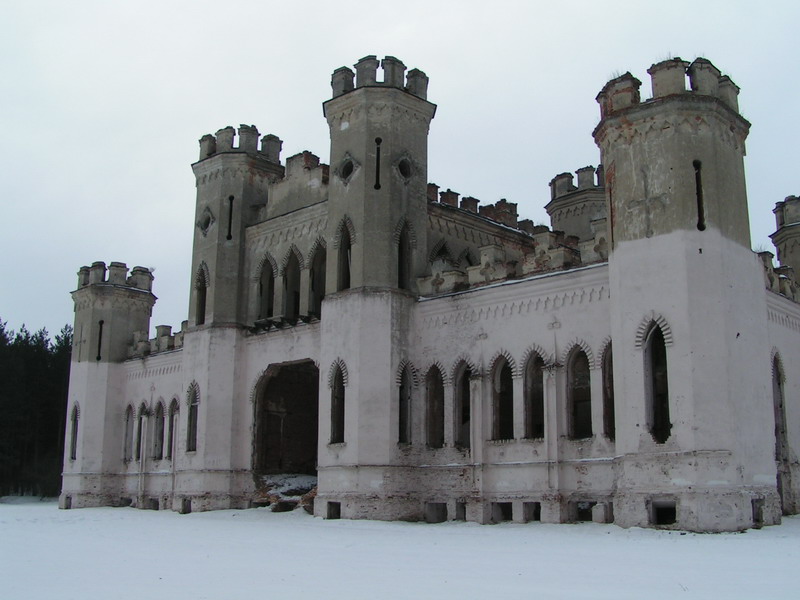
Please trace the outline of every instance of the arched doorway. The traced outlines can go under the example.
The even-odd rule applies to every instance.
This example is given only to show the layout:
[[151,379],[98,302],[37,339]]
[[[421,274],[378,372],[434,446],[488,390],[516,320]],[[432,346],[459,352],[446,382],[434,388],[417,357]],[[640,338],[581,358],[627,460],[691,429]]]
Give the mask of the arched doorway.
[[253,471],[258,474],[270,474],[287,473],[316,475],[318,428],[318,404],[319,372],[312,360],[271,365],[258,385],[255,406],[253,458]]

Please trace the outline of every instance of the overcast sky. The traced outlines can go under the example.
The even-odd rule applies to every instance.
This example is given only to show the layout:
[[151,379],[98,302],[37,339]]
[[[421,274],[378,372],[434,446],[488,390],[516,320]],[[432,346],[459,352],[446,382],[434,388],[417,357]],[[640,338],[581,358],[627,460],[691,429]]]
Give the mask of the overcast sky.
[[284,140],[282,158],[309,149],[328,162],[328,134],[320,103],[330,97],[330,73],[369,54],[392,55],[430,76],[428,99],[439,106],[429,138],[429,180],[488,203],[503,198],[519,204],[520,217],[550,223],[542,207],[549,199],[549,180],[558,173],[597,164],[599,153],[590,136],[600,113],[594,98],[607,80],[629,70],[642,81],[643,99],[651,94],[646,68],[668,57],[706,57],[740,86],[740,111],[752,124],[745,161],[754,248],[771,249],[774,203],[800,191],[798,160],[800,77],[800,2],[782,2],[591,2],[455,1],[349,2],[287,1],[44,1],[6,2],[0,23],[0,149],[3,215],[0,242],[0,316],[12,329],[46,327],[53,335],[73,319],[70,291],[76,287],[78,267],[99,260],[154,267],[156,303],[152,323],[177,326],[187,317],[195,190],[190,164],[198,159],[198,138],[227,125],[256,124],[261,134],[274,133]]

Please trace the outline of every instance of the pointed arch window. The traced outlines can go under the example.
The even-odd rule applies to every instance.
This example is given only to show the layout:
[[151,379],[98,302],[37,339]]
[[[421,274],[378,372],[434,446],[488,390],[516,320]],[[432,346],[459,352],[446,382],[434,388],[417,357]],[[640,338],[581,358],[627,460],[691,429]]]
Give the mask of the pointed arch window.
[[207,296],[209,283],[204,262],[198,270],[196,277],[195,288],[195,321],[196,325],[200,325],[204,324],[206,320],[207,300]]
[[645,341],[644,365],[645,369],[645,390],[647,402],[647,411],[649,430],[655,441],[660,444],[665,443],[670,436],[672,427],[670,416],[668,376],[666,343],[660,326],[653,325]]
[[288,320],[293,321],[297,319],[299,315],[300,287],[300,264],[297,255],[293,252],[291,252],[284,270],[284,315]]
[[138,412],[137,419],[135,447],[135,460],[141,460],[143,455],[143,447],[146,431],[146,408],[144,404],[142,404]]
[[162,460],[164,453],[165,416],[163,403],[159,402],[156,408],[154,417],[153,434],[153,458],[156,460]]
[[270,260],[265,260],[260,274],[258,290],[259,294],[259,302],[258,319],[266,319],[272,317],[274,313],[275,274]]
[[612,344],[609,343],[604,353],[602,362],[603,404],[603,417],[604,433],[609,440],[615,441],[615,415],[613,369],[613,359]]
[[170,405],[167,427],[166,444],[166,449],[165,454],[167,459],[172,459],[174,455],[175,440],[175,436],[177,429],[177,422],[179,407],[177,400],[173,399]]
[[777,354],[772,360],[772,376],[773,402],[775,422],[775,460],[777,468],[777,490],[781,506],[782,514],[788,515],[794,512],[791,492],[792,486],[791,478],[790,451],[787,436],[787,425],[785,409],[784,388],[784,376],[779,357]]
[[338,268],[337,291],[349,289],[351,285],[351,279],[352,241],[347,227],[343,225],[340,230],[340,235],[338,253]]
[[70,437],[69,456],[70,460],[77,460],[78,428],[79,430],[79,411],[76,404],[71,411],[70,424]]
[[454,421],[456,426],[455,437],[456,446],[460,448],[467,449],[471,448],[471,397],[470,380],[472,376],[472,371],[468,366],[464,365],[457,374],[455,385],[455,417]]
[[429,369],[426,379],[426,440],[428,447],[437,449],[444,447],[444,388],[443,379],[440,371],[435,365]]
[[568,401],[568,433],[570,439],[581,439],[588,438],[593,435],[591,415],[591,402],[590,369],[587,355],[583,350],[577,349],[571,354],[567,369],[568,387],[567,391]]
[[513,423],[513,383],[511,366],[505,358],[500,358],[495,366],[492,378],[493,402],[493,422],[492,439],[497,440],[508,440],[514,438]]
[[199,393],[196,387],[193,386],[190,391],[188,405],[187,431],[186,452],[195,452],[197,449],[198,425],[199,411]]
[[525,392],[525,439],[543,439],[545,434],[544,417],[544,361],[537,353],[530,357],[526,365],[524,388]]
[[325,294],[326,270],[327,255],[325,247],[320,245],[317,249],[311,262],[310,274],[309,305],[309,313],[319,318],[321,315],[321,307]]
[[133,408],[129,405],[126,409],[124,422],[123,451],[123,460],[127,462],[131,460],[132,456],[134,423]]
[[330,444],[344,443],[345,439],[345,392],[344,379],[341,367],[337,364],[334,368],[334,372],[332,380],[331,397],[331,431]]
[[412,384],[409,366],[405,366],[402,372],[400,382],[398,408],[399,412],[398,431],[398,443],[403,444],[410,444],[412,439],[411,434],[411,409],[412,403],[411,396]]

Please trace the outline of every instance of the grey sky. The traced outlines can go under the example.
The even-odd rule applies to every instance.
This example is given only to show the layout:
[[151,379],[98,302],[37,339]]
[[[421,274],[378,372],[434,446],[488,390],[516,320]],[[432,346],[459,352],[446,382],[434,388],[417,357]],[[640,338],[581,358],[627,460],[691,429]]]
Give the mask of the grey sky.
[[4,218],[0,249],[0,318],[13,328],[46,326],[53,335],[73,317],[69,292],[76,286],[78,267],[99,260],[154,267],[156,303],[152,324],[178,325],[187,315],[195,189],[190,164],[198,158],[198,137],[227,125],[255,124],[262,134],[274,133],[284,140],[282,159],[307,148],[327,162],[329,147],[321,103],[330,97],[330,72],[368,54],[393,55],[430,76],[429,100],[439,105],[430,133],[429,180],[490,203],[502,198],[519,204],[520,217],[550,223],[542,207],[549,199],[548,181],[556,174],[599,162],[591,134],[600,113],[594,98],[608,79],[629,70],[642,81],[643,98],[650,95],[647,67],[670,56],[708,58],[741,87],[740,109],[752,124],[746,166],[754,247],[771,249],[774,203],[800,191],[796,162],[800,125],[796,108],[800,92],[797,2],[575,2],[467,1],[343,2],[141,1],[38,1],[7,3],[0,24],[0,122],[5,141],[0,147]]

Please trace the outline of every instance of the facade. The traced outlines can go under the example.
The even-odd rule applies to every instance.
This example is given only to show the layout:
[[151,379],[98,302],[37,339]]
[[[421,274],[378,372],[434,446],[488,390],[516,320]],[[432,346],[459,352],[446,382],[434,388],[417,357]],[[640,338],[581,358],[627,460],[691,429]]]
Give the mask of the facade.
[[145,268],[98,262],[80,269],[75,301],[75,333],[61,507],[124,505],[185,511],[251,507],[263,474],[298,473],[318,475],[314,514],[330,518],[567,522],[581,520],[726,532],[775,522],[800,508],[800,304],[794,269],[800,267],[800,198],[790,197],[776,205],[778,268],[772,254],[751,252],[743,160],[749,124],[738,112],[737,87],[707,60],[671,59],[651,66],[652,99],[640,100],[640,81],[628,73],[609,82],[598,95],[601,117],[594,133],[603,166],[558,175],[550,182],[552,229],[517,219],[516,205],[502,200],[492,206],[427,183],[427,135],[437,107],[427,100],[427,76],[392,57],[367,57],[332,74],[332,97],[323,104],[331,135],[330,167],[307,151],[280,162],[281,140],[245,125],[202,137],[195,170],[197,195],[189,311],[179,333],[160,325],[148,340],[153,277]]

